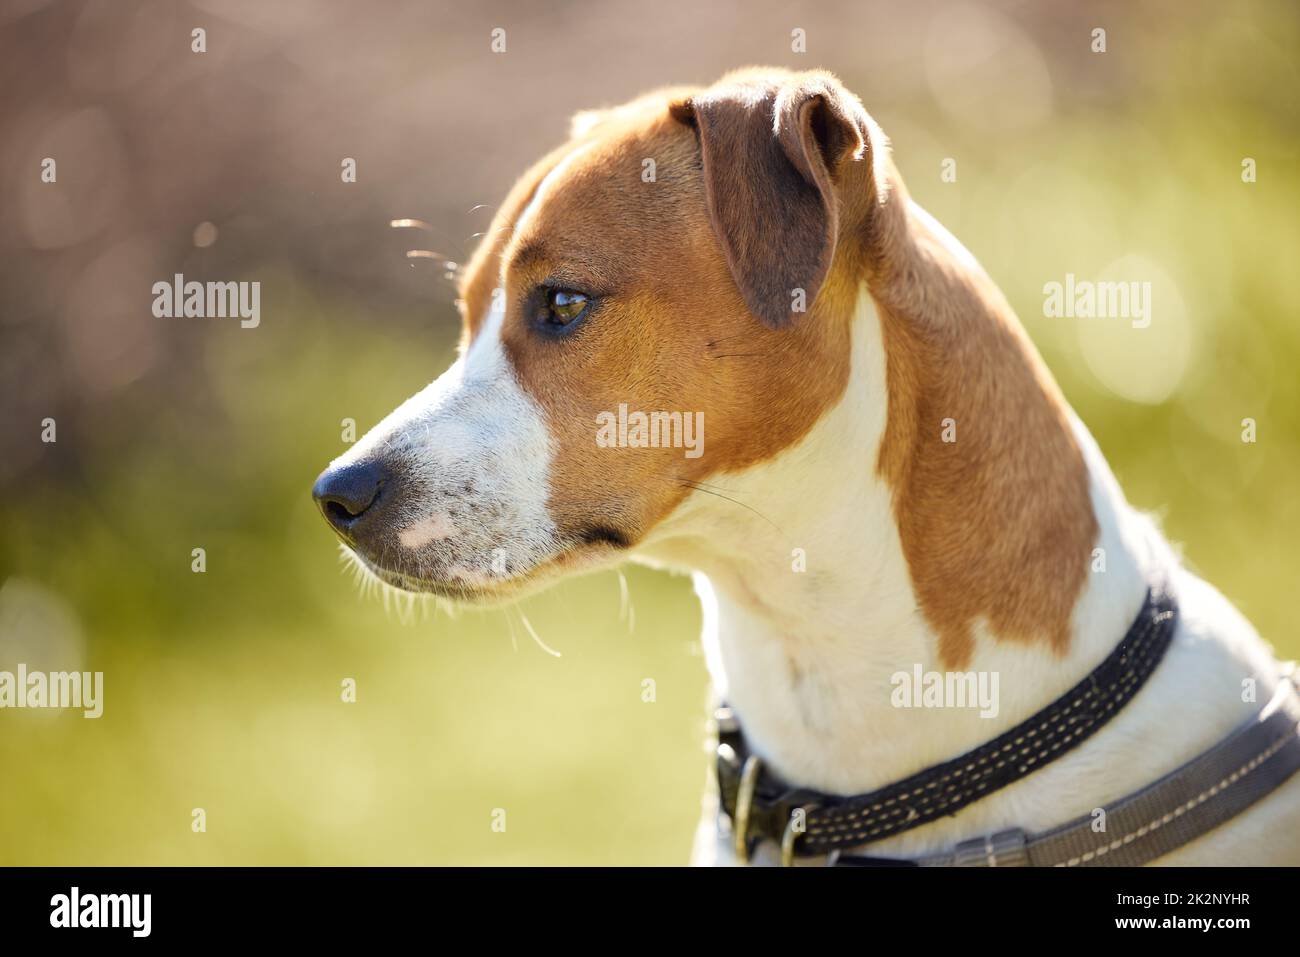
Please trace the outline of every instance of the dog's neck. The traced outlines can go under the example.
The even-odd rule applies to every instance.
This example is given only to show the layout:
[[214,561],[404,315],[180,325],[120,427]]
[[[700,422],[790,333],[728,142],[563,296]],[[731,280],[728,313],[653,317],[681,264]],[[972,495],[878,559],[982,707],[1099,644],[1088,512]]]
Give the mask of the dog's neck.
[[[851,321],[852,356],[846,392],[801,441],[765,464],[712,479],[709,493],[688,498],[640,551],[641,559],[693,569],[704,612],[705,655],[717,690],[737,711],[752,748],[792,784],[849,794],[874,789],[980,745],[1047,705],[1099,663],[1122,638],[1146,594],[1147,546],[1099,452],[1067,410],[1037,416],[1022,408],[1020,422],[1061,429],[1086,471],[1086,508],[1096,523],[1081,544],[1087,575],[1069,601],[1065,636],[1016,631],[1013,617],[995,611],[975,617],[964,640],[955,639],[942,610],[918,596],[917,576],[935,573],[909,554],[903,536],[918,534],[900,505],[900,482],[884,458],[910,459],[904,470],[924,468],[925,443],[940,436],[942,421],[922,422],[915,436],[899,438],[890,419],[906,413],[890,360],[890,321],[899,321],[899,296],[863,281]],[[922,672],[971,671],[997,675],[996,714],[980,719],[978,708],[899,708],[893,676]],[[1038,567],[1056,558],[1031,547],[1010,558],[998,547],[1018,531],[993,524],[985,527],[987,555],[969,554],[964,560],[985,561],[1012,586],[1027,581],[1058,588],[1060,579]],[[915,210],[914,226],[957,257],[969,255],[925,214]],[[979,439],[977,415],[994,411],[966,406],[954,424]],[[955,367],[932,372],[952,378],[965,358],[938,350],[925,360]],[[1008,473],[1005,496],[1021,496],[1015,475],[995,465],[979,482]],[[1026,455],[1052,442],[1026,428]],[[999,355],[998,361],[1038,363],[1026,340],[1027,353]],[[1046,385],[1034,398],[1048,406],[1063,401]],[[966,527],[979,526],[978,516],[965,515]],[[978,589],[955,579],[949,587]]]

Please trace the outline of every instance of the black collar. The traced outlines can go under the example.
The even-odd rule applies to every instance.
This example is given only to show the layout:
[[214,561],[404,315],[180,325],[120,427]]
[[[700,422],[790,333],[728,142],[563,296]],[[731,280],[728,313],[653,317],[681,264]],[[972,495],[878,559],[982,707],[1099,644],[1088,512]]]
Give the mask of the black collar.
[[744,838],[736,843],[744,858],[757,840],[769,839],[781,844],[785,857],[821,855],[864,845],[920,826],[956,811],[1019,779],[1068,752],[1103,726],[1137,693],[1161,659],[1176,629],[1177,605],[1167,591],[1149,589],[1141,611],[1121,642],[1097,668],[1057,700],[1000,736],[960,756],[869,793],[848,796],[833,795],[787,784],[768,771],[748,748],[738,720],[725,707],[719,710],[717,770],[722,806]]

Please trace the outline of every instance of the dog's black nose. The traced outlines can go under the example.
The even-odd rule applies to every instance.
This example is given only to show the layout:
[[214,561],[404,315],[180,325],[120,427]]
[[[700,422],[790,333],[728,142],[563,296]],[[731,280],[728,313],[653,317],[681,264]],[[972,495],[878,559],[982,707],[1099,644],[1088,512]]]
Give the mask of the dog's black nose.
[[351,529],[376,501],[387,478],[387,474],[383,467],[375,462],[360,462],[336,468],[328,468],[318,478],[312,490],[313,496],[325,517],[334,528],[341,532]]

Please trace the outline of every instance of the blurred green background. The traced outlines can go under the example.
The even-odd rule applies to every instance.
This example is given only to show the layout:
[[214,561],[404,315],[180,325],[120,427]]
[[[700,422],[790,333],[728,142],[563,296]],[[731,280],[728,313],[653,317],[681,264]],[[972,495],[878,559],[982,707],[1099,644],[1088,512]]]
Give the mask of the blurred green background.
[[[362,598],[307,494],[316,473],[341,450],[341,419],[365,429],[446,367],[457,336],[452,289],[432,262],[403,257],[413,245],[463,261],[514,176],[564,136],[570,114],[670,82],[709,82],[731,66],[761,63],[833,69],[889,132],[911,193],[968,246],[1002,287],[1137,506],[1156,512],[1193,567],[1234,600],[1283,654],[1300,654],[1289,601],[1295,587],[1300,427],[1298,7],[1294,4],[863,3],[269,4],[15,2],[0,20],[0,666],[104,671],[105,715],[0,710],[0,864],[672,864],[686,861],[708,762],[702,746],[707,689],[688,579],[629,567],[626,604],[615,573],[573,581],[511,609],[458,613]],[[262,324],[153,318],[151,284],[177,272],[193,280],[261,280]],[[1067,276],[1152,282],[1153,325],[1043,317],[1043,286]],[[410,215],[432,231],[393,233],[387,221]],[[45,156],[58,159],[58,184],[38,180]],[[340,182],[341,158],[358,160],[358,182]],[[507,29],[507,53],[490,53],[490,30]],[[189,49],[194,26],[208,30],[206,54]],[[44,417],[57,420],[57,443],[39,441]],[[191,809],[207,811],[207,833],[191,832]],[[340,701],[343,679],[357,680],[357,703]],[[1240,441],[1245,417],[1257,420],[1258,442]],[[207,572],[190,571],[194,547],[207,550]],[[793,29],[806,31],[807,54],[791,52]],[[1242,182],[1242,159],[1256,160],[1257,182]],[[1106,29],[1106,53],[1092,53],[1094,28]],[[946,158],[956,159],[957,182],[940,179]],[[643,679],[655,679],[656,702],[642,702]],[[506,810],[506,832],[490,828],[495,808]],[[523,617],[560,658],[536,645]]]

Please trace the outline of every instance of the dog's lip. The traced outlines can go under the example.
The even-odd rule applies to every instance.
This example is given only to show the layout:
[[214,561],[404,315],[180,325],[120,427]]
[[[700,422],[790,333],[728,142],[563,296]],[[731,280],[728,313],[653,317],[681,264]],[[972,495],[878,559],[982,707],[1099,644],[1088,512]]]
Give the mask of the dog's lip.
[[471,585],[454,579],[418,577],[380,565],[350,543],[349,549],[371,573],[389,586],[413,593],[428,594],[470,604],[507,600],[517,597],[547,580],[552,572],[572,569],[576,566],[590,563],[599,556],[617,553],[629,547],[624,535],[606,526],[596,526],[585,531],[544,559],[518,574],[494,580],[487,585]]
[[477,601],[490,600],[495,594],[493,590],[478,588],[454,580],[417,577],[380,565],[355,548],[351,548],[354,554],[369,572],[391,587],[412,593],[429,594],[458,601],[470,603]]
[[587,527],[578,535],[576,541],[579,546],[608,545],[618,549],[626,549],[631,545],[625,533],[610,525],[597,523]]

